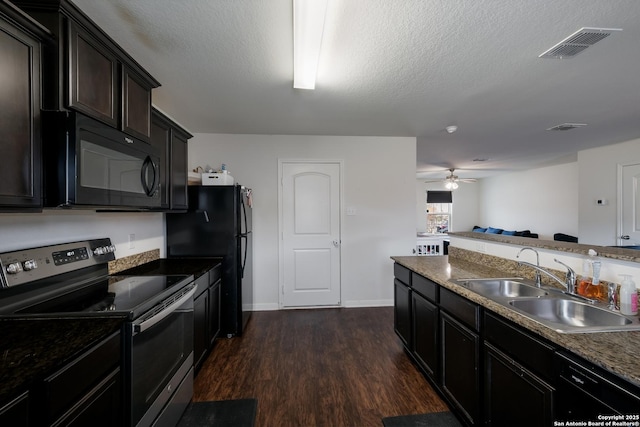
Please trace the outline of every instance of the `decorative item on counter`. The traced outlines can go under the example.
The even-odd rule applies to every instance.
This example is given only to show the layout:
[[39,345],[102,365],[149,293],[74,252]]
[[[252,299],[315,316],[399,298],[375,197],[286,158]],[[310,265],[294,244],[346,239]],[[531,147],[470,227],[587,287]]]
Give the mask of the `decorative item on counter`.
[[578,280],[577,292],[579,295],[586,296],[586,290],[588,286],[592,284],[589,274],[590,261],[584,258],[582,266],[582,273]]
[[622,274],[623,279],[620,290],[620,299],[619,304],[620,308],[620,312],[625,315],[637,315],[638,311],[638,297],[636,285],[632,279],[630,275]]

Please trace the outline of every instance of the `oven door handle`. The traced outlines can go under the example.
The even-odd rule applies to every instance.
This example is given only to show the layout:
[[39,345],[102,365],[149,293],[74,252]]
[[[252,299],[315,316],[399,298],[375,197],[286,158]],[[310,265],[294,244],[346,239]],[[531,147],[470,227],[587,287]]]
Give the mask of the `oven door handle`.
[[197,285],[193,284],[192,287],[177,299],[164,307],[159,311],[155,313],[150,317],[144,317],[139,321],[133,323],[133,336],[141,333],[155,325],[177,310],[180,306],[193,297],[197,289]]

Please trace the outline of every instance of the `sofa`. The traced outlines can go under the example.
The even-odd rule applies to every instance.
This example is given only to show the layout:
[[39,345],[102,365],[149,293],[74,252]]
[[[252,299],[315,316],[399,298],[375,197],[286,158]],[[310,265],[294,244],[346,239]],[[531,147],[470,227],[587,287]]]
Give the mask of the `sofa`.
[[540,236],[536,233],[533,233],[529,230],[515,231],[517,230],[505,230],[500,228],[473,226],[472,232],[482,233],[489,234],[499,234],[507,236],[513,236],[534,238],[538,238]]

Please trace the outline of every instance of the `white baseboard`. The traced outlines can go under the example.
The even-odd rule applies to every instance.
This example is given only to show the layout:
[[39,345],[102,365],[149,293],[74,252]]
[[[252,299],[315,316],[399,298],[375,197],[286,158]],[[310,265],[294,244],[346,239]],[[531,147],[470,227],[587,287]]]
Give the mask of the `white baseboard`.
[[[344,308],[385,307],[394,305],[394,299],[388,300],[362,300],[346,301],[340,306],[334,306],[333,308]],[[273,311],[280,310],[278,303],[261,303],[259,304],[253,304],[252,311]],[[330,306],[318,306],[316,307],[291,307],[292,309],[331,308]]]
[[394,299],[389,300],[363,300],[345,301],[342,306],[346,308],[367,307],[379,307],[394,306]]
[[272,311],[279,310],[279,306],[278,303],[262,303],[258,304],[253,304],[252,309],[252,311]]

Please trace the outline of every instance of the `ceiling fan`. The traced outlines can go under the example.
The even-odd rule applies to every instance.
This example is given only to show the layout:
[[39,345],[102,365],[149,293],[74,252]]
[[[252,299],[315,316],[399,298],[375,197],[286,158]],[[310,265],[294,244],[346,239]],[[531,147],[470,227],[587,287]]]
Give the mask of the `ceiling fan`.
[[425,183],[441,182],[445,182],[445,187],[449,190],[453,190],[458,188],[458,182],[467,183],[473,183],[478,180],[471,178],[460,178],[454,174],[455,168],[449,168],[450,174],[443,179],[437,180],[433,180],[425,181]]

